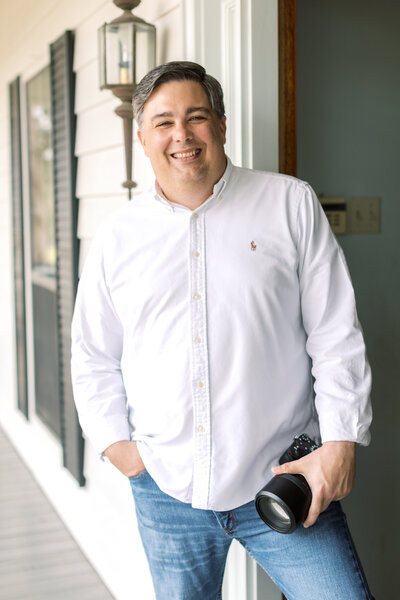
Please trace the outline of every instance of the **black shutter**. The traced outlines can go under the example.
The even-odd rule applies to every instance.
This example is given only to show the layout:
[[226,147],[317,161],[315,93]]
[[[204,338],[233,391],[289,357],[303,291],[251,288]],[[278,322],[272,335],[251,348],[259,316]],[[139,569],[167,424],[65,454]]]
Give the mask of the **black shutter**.
[[73,475],[82,486],[85,482],[83,472],[83,440],[73,399],[70,371],[70,329],[78,277],[77,205],[75,193],[76,173],[76,160],[74,155],[75,137],[73,53],[73,32],[67,31],[59,39],[50,46],[50,61],[53,137],[53,151],[57,263],[56,267],[60,365],[61,431],[64,465]]
[[17,380],[18,407],[28,419],[27,365],[26,327],[25,312],[25,280],[24,257],[23,197],[22,180],[21,126],[20,99],[20,79],[18,76],[9,86],[10,120],[11,156],[11,165],[13,232],[14,285],[15,315]]

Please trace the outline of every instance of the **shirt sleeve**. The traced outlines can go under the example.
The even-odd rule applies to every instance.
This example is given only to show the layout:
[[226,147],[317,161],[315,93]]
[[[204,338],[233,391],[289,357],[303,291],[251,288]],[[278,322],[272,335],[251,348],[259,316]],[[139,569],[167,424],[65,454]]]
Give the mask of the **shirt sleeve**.
[[343,253],[334,236],[317,197],[309,186],[305,185],[302,196],[299,200],[298,225],[299,275],[303,324],[307,335],[307,351],[312,360],[312,373],[315,380],[315,404],[319,419],[322,442],[349,440],[366,446],[370,440],[369,428],[372,418],[372,412],[370,400],[371,374],[366,354],[362,330],[357,315],[354,293],[349,273]]
[[121,370],[121,364],[123,331],[122,326],[113,306],[106,280],[103,256],[103,237],[100,232],[92,242],[79,284],[72,323],[72,351],[71,370],[74,396],[80,423],[84,432],[99,453],[117,441],[130,439],[130,431],[125,390]]

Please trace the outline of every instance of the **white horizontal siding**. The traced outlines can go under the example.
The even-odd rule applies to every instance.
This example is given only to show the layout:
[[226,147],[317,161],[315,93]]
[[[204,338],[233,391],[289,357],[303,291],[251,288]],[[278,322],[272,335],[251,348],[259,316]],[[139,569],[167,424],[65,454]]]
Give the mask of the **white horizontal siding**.
[[174,12],[177,8],[179,11],[181,2],[178,0],[153,0],[149,1],[145,1],[141,3],[135,11],[137,15],[149,22],[155,23],[156,24],[169,13]]
[[[104,104],[110,99],[106,92],[100,90],[99,86],[98,67],[98,63],[97,59],[93,59],[82,66],[76,73],[75,113],[81,117],[82,113],[98,105]],[[108,93],[111,97],[111,92]]]
[[[125,198],[121,198],[121,196],[111,196],[104,196],[99,204],[97,197],[87,197],[81,201],[78,223],[78,236],[81,240],[86,239],[91,240],[102,221],[108,214],[116,209],[127,201]],[[85,230],[82,232],[82,223],[84,223]],[[89,224],[91,217],[92,219],[91,223]],[[93,214],[96,217],[93,219]]]
[[81,68],[89,62],[93,61],[97,62],[98,54],[98,29],[106,22],[110,21],[121,14],[121,11],[111,2],[108,1],[98,5],[96,10],[88,14],[87,18],[81,20],[75,29],[76,34],[75,41],[74,64],[74,71],[79,72]]
[[[122,183],[125,179],[125,173],[124,152],[122,144],[118,147],[113,147],[81,156],[78,163],[77,194],[81,200],[86,197],[101,197],[107,195],[118,195],[118,191],[125,197],[127,197],[127,191],[122,188]],[[134,151],[133,176],[134,180],[138,182],[138,188],[132,193],[137,193],[145,187],[152,181],[153,177],[150,164],[137,143],[133,145]],[[85,224],[82,224],[81,235],[85,235]],[[119,129],[120,124],[117,119],[114,126]],[[87,215],[89,222],[92,217]],[[88,227],[92,227],[88,221]]]
[[78,166],[77,189],[77,194],[79,198],[83,198],[88,195],[91,196],[101,196],[107,194],[116,194],[120,188],[120,184],[124,179],[124,165],[123,148],[121,146],[117,148],[108,148],[88,155],[84,155],[79,158]]
[[121,118],[114,114],[114,110],[121,102],[113,96],[111,92],[105,95],[105,103],[95,106],[80,117],[77,122],[76,143],[75,149],[78,156],[80,156],[97,151],[101,151],[109,147],[113,147],[122,143],[122,137],[123,123]]

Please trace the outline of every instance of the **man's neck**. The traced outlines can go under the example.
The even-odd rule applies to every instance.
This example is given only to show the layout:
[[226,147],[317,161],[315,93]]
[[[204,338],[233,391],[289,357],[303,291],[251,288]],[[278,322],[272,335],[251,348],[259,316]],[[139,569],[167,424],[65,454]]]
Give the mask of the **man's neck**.
[[156,179],[156,189],[158,193],[170,202],[183,205],[191,210],[195,210],[211,197],[215,186],[222,177],[226,169],[227,161],[225,156],[225,164],[221,168],[220,172],[216,178],[209,181],[204,180],[183,182],[178,183],[168,178],[164,179]]
[[156,192],[170,202],[182,205],[192,210],[194,210],[203,204],[213,193],[213,186],[205,190],[204,186],[199,186],[199,190],[192,186],[188,189],[184,188],[175,188],[170,190],[168,186],[162,186],[156,179]]

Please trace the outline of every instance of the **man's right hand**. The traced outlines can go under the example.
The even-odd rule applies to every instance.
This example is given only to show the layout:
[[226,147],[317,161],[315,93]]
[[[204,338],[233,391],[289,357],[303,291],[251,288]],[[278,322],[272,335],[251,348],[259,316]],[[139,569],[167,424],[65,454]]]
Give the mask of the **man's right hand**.
[[145,466],[140,456],[136,442],[124,440],[115,443],[108,447],[104,452],[104,454],[115,467],[123,474],[128,477],[135,476],[145,470]]

